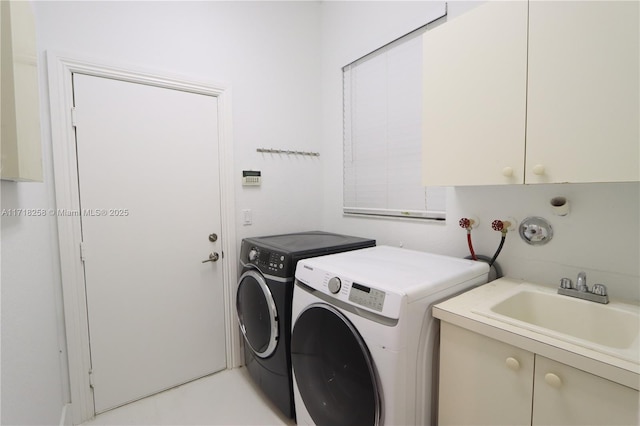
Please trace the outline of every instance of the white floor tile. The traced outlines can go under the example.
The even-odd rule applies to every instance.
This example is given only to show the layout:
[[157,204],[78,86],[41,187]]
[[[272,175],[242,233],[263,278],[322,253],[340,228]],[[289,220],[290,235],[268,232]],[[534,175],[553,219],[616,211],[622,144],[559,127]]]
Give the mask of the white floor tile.
[[294,421],[285,417],[264,396],[261,391],[251,380],[245,367],[220,372],[215,374],[101,414],[82,426],[151,425],[229,425],[266,426],[288,426],[295,425]]

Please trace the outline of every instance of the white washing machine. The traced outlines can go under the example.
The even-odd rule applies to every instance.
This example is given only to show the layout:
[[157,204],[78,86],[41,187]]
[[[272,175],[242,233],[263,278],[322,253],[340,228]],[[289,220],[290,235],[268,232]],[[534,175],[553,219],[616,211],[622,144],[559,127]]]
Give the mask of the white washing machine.
[[292,310],[293,319],[291,347],[296,412],[298,425],[419,425],[435,424],[439,325],[431,314],[432,304],[487,282],[489,269],[486,263],[385,246],[379,246],[354,251],[300,260],[297,265]]

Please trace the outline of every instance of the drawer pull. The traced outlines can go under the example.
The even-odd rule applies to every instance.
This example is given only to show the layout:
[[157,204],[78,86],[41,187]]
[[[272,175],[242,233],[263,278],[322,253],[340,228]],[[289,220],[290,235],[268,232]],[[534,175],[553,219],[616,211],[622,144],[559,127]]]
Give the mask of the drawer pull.
[[536,176],[541,176],[545,174],[546,170],[545,171],[545,166],[541,164],[538,164],[533,167],[533,174],[538,175]]
[[548,373],[545,375],[545,379],[546,383],[555,388],[560,388],[562,385],[562,381],[559,376],[553,373]]
[[520,366],[520,364],[518,360],[512,357],[508,357],[505,362],[507,367],[512,370],[515,371],[519,370]]

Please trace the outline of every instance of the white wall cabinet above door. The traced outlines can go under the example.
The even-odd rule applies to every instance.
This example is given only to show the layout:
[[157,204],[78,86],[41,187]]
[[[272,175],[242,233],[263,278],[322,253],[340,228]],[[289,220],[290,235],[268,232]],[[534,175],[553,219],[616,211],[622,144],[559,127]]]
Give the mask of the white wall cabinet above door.
[[40,128],[35,21],[30,3],[25,1],[0,1],[0,43],[1,107],[0,111],[1,133],[1,178],[16,181],[42,181],[41,141]]
[[423,152],[423,185],[489,185],[519,183],[615,182],[640,180],[639,91],[639,3],[623,1],[562,2],[489,2],[424,34],[425,50]]
[[[527,168],[525,178],[526,183],[565,182],[615,182],[640,180],[639,162],[640,157],[639,60],[640,55],[639,28],[640,3],[636,1],[563,1],[557,2],[531,1],[529,5],[529,45],[526,156]],[[533,172],[537,165],[539,170],[540,174]]]
[[523,179],[526,90],[527,32],[527,1],[491,2],[474,9],[425,33],[423,43],[423,184],[430,186],[521,183]]

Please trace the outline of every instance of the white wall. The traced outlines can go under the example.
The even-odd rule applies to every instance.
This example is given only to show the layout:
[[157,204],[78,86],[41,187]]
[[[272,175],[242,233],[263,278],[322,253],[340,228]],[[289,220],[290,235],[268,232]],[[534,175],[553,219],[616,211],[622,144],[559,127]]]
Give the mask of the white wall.
[[[52,49],[93,57],[100,61],[133,66],[161,74],[182,76],[199,81],[219,82],[232,88],[233,139],[236,171],[236,204],[239,209],[252,208],[254,225],[238,227],[239,237],[290,230],[292,225],[300,230],[319,226],[319,220],[315,214],[322,202],[315,196],[319,186],[320,161],[314,158],[256,153],[256,148],[261,147],[294,150],[317,151],[319,142],[319,57],[319,5],[314,2],[93,2],[37,2],[41,46],[41,51]],[[241,188],[241,173],[243,169],[262,170],[264,184],[259,188]],[[295,194],[296,204],[291,208],[291,194]]]
[[[207,82],[220,82],[232,88],[233,140],[236,176],[237,239],[249,236],[320,228],[320,158],[256,154],[257,147],[319,151],[320,77],[319,36],[320,16],[317,2],[71,2],[43,1],[33,3],[36,19],[40,69],[45,182],[41,184],[19,184],[2,182],[2,208],[55,208],[45,51],[52,50],[112,65],[131,66],[137,70]],[[56,218],[3,218],[2,226],[2,424],[58,424],[64,404],[70,399],[64,330]],[[262,188],[241,188],[242,169],[257,169],[263,172]],[[242,226],[240,210],[252,208],[254,225]]]
[[[448,189],[447,213],[449,220],[443,223],[388,219],[344,217],[342,213],[342,91],[341,68],[359,57],[428,22],[432,2],[323,2],[322,7],[322,70],[323,106],[322,139],[324,159],[324,195],[323,226],[335,231],[376,238],[379,244],[386,244],[462,257],[467,256],[466,232],[457,225],[459,217],[476,216],[481,220],[480,228],[472,233],[476,253],[492,256],[499,243],[500,233],[490,229],[492,220],[513,217],[519,221],[528,216],[542,216],[550,221],[555,231],[555,237],[548,245],[535,247],[525,244],[515,232],[509,233],[498,262],[506,275],[556,286],[562,276],[574,278],[580,270],[586,271],[589,283],[604,282],[613,296],[640,300],[640,274],[638,263],[640,256],[640,184],[523,185],[503,187],[465,187]],[[548,201],[554,196],[566,196],[571,202],[571,214],[565,217],[553,216],[550,211]],[[450,17],[458,15],[477,3],[449,2]]]
[[[64,346],[64,332],[57,248],[53,245],[56,231],[54,219],[45,217],[18,217],[4,216],[1,220],[1,347],[2,351],[0,371],[2,383],[1,402],[1,423],[9,425],[18,424],[57,424],[68,393],[64,388],[66,377],[66,355],[59,350]],[[50,200],[47,185],[40,183],[15,183],[3,181],[1,185],[1,209],[27,209],[46,208]]]

